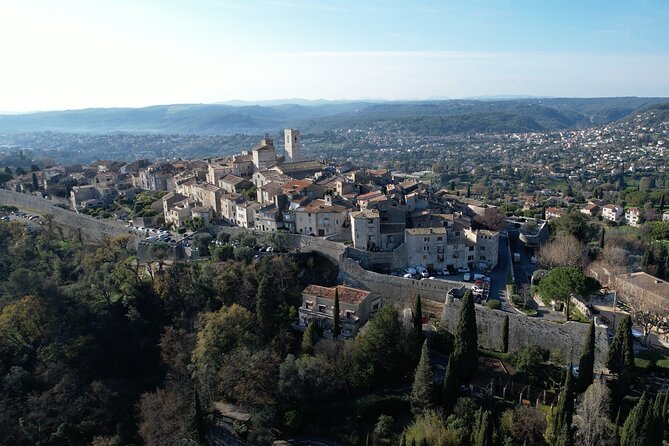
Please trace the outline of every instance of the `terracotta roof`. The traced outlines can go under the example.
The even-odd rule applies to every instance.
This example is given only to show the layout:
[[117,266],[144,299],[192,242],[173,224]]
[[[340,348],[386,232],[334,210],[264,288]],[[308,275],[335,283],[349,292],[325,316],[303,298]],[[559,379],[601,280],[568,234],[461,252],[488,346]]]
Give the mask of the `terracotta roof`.
[[380,218],[380,216],[378,210],[374,209],[362,209],[362,210],[355,212],[351,213],[352,218],[364,218],[368,219],[373,218]]
[[303,294],[305,294],[334,301],[335,295],[335,290],[337,290],[340,302],[343,302],[351,304],[359,304],[372,293],[368,291],[342,285],[338,285],[334,287],[325,287],[317,285],[309,285],[304,289]]
[[335,212],[339,213],[347,210],[343,206],[335,205],[327,205],[325,200],[319,199],[313,201],[307,205],[302,208],[303,212],[313,213],[326,212]]

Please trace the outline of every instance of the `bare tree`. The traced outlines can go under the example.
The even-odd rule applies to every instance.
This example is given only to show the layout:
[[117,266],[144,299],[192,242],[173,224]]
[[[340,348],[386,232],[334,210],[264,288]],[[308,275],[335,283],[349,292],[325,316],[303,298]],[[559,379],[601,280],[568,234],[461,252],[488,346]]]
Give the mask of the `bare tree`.
[[606,385],[599,380],[596,380],[579,399],[574,421],[577,431],[577,444],[584,446],[595,446],[612,444],[614,438],[609,412],[611,403],[610,392]]
[[607,244],[604,248],[601,254],[601,259],[610,270],[614,271],[619,274],[625,272],[627,266],[629,262],[628,256],[628,252],[624,249],[620,247]]
[[538,255],[538,262],[542,268],[549,269],[565,266],[584,267],[586,263],[586,252],[584,243],[580,242],[576,237],[566,232],[560,232],[550,241],[540,248]]

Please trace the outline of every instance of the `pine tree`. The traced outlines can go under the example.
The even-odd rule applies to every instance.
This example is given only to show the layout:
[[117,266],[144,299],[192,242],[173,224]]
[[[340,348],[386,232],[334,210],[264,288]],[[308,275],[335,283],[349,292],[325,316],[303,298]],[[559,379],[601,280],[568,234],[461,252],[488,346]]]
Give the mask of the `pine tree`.
[[509,316],[505,315],[503,323],[502,344],[502,352],[504,353],[508,353],[509,331]]
[[420,333],[422,332],[422,307],[420,294],[418,294],[415,300],[413,312],[413,326],[416,331]]
[[340,310],[340,306],[338,288],[336,288],[335,291],[334,303],[333,314],[333,335],[336,340],[341,333]]
[[442,389],[442,405],[447,410],[451,410],[455,404],[458,397],[458,379],[456,371],[454,354],[450,354],[445,373]]
[[610,345],[606,360],[606,366],[612,373],[621,374],[626,368],[634,366],[633,342],[631,328],[632,330],[632,323],[629,315],[623,315],[618,323],[613,341]]
[[412,411],[414,415],[418,415],[433,407],[435,402],[434,399],[433,378],[429,358],[429,351],[427,345],[427,340],[425,340],[422,347],[420,360],[416,369],[414,379],[410,402]]
[[583,393],[593,381],[595,354],[595,330],[594,321],[591,321],[588,332],[579,361],[578,392]]
[[605,230],[602,226],[599,245],[601,249],[604,249],[605,243]]
[[570,364],[566,374],[564,387],[559,395],[557,404],[554,410],[553,425],[553,432],[555,437],[554,446],[562,446],[571,444],[571,430],[574,407],[573,378],[571,371],[572,365]]
[[476,322],[476,316],[472,291],[467,291],[461,301],[460,315],[455,336],[455,346],[454,350],[455,358],[460,380],[467,384],[475,374],[478,366],[478,338]]
[[317,328],[314,322],[310,322],[307,327],[303,335],[301,346],[301,349],[304,354],[313,355],[314,349],[315,344],[317,336]]
[[628,415],[621,432],[620,439],[620,446],[627,446],[648,445],[648,431],[649,423],[647,417],[649,410],[652,410],[650,403],[645,393],[644,393],[639,401],[632,409]]

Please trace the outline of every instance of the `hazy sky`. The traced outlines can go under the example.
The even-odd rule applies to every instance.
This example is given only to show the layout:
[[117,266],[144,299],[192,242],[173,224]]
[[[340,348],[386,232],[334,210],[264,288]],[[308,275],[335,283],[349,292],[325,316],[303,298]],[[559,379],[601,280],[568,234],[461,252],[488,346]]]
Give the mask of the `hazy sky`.
[[492,95],[576,96],[669,96],[669,0],[439,0],[431,1],[409,0],[189,0],[3,0],[0,12],[0,111],[16,111],[222,101],[234,99],[316,98],[337,99],[383,98],[392,99],[456,98]]

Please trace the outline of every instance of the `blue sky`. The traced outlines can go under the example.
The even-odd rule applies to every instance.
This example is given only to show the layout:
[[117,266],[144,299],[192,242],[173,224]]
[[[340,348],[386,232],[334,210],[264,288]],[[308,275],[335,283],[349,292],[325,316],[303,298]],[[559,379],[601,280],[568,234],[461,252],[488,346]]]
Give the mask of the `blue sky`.
[[404,99],[451,98],[502,95],[567,96],[669,96],[669,0],[555,0],[327,1],[287,0],[93,0],[5,0],[0,17],[3,68],[0,72],[0,111],[16,111],[223,101],[234,99],[255,100],[283,98],[334,99]]

